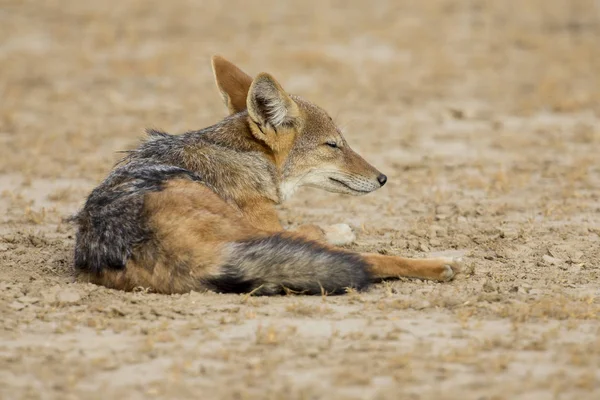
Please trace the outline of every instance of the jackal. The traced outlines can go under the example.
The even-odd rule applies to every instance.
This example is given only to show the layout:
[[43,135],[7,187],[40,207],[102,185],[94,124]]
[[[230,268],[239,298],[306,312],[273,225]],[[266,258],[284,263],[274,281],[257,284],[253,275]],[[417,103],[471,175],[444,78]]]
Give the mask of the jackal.
[[294,231],[285,231],[277,218],[275,207],[291,196],[299,186],[312,186],[338,193],[363,196],[386,184],[387,177],[352,150],[331,118],[324,110],[298,96],[287,93],[271,75],[262,73],[252,78],[225,59],[215,55],[212,60],[216,84],[231,115],[209,128],[177,135],[150,130],[146,141],[123,158],[103,182],[91,192],[83,208],[73,219],[78,227],[75,250],[75,268],[79,279],[121,290],[143,287],[159,293],[178,293],[207,290],[268,295],[284,293],[331,294],[342,293],[348,289],[363,290],[371,281],[383,278],[404,276],[445,281],[452,279],[459,270],[459,260],[441,258],[431,259],[413,259],[375,254],[361,254],[333,247],[332,243],[337,244],[352,240],[352,232],[343,226],[332,229],[307,224]]

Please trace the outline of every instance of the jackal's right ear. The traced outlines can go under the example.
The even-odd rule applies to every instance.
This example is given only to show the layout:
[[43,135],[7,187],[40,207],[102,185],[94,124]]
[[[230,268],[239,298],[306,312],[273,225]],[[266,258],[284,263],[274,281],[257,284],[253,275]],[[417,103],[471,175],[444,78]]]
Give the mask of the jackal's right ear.
[[225,105],[228,107],[230,114],[234,114],[246,109],[246,101],[249,90],[252,83],[252,78],[241,70],[236,66],[222,57],[215,54],[212,58],[212,66],[216,84],[220,92]]
[[270,126],[275,128],[293,122],[295,118],[299,116],[299,110],[297,105],[276,80],[270,75],[266,73],[260,73],[254,80],[250,88],[247,100],[247,107],[249,115],[256,123],[262,126]]

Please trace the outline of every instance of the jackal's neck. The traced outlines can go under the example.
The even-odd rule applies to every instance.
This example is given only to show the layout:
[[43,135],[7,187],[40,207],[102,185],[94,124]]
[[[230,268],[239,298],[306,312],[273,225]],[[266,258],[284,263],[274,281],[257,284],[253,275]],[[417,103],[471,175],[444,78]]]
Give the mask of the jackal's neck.
[[251,131],[248,121],[248,115],[247,110],[236,114],[231,115],[214,125],[199,131],[189,132],[190,140],[191,143],[195,142],[210,143],[216,144],[222,147],[228,148],[242,152],[258,152],[268,159],[273,160],[273,156],[271,151],[265,143],[257,140]]

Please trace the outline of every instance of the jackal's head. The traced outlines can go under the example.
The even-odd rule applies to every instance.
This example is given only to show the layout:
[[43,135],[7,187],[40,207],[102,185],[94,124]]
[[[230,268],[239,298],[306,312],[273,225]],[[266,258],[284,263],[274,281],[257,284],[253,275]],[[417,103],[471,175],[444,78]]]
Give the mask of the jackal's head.
[[262,73],[253,79],[234,65],[219,56],[215,56],[212,61],[216,82],[223,99],[231,114],[247,111],[247,120],[253,136],[265,145],[281,174],[280,192],[283,198],[288,198],[299,186],[309,186],[321,188],[331,192],[359,195],[363,195],[382,187],[387,181],[386,177],[351,149],[341,132],[332,119],[323,109],[297,96],[286,93],[279,83],[270,74]]

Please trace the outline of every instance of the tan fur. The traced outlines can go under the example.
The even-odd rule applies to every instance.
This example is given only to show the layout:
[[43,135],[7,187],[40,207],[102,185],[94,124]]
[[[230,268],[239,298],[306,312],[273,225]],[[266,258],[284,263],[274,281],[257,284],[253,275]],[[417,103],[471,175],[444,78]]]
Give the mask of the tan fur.
[[444,281],[451,279],[458,270],[458,263],[453,260],[443,258],[421,259],[412,259],[394,256],[389,256],[378,254],[373,254],[365,253],[363,256],[371,266],[371,272],[374,277],[381,278],[410,277],[435,280]]
[[258,229],[268,232],[279,232],[283,230],[283,228],[278,218],[274,203],[268,199],[262,199],[258,198],[256,199],[252,199],[242,205],[241,210],[246,220]]

